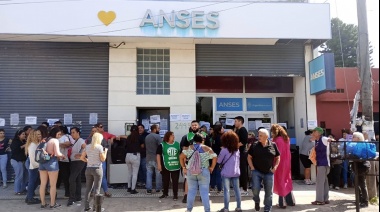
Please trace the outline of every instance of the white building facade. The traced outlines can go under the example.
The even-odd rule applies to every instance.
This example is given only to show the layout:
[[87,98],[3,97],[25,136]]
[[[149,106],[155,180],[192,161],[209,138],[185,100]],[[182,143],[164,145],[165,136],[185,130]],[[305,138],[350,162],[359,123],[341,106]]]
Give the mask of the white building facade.
[[[6,129],[23,125],[25,116],[37,116],[37,125],[48,119],[64,119],[64,114],[72,114],[72,122],[80,122],[85,130],[84,138],[95,121],[99,121],[108,127],[108,131],[116,135],[125,134],[125,123],[144,124],[147,129],[151,123],[160,122],[161,129],[174,131],[178,141],[187,131],[192,119],[211,122],[232,118],[240,114],[246,118],[246,128],[253,129],[259,124],[285,123],[298,144],[302,141],[309,120],[317,120],[315,97],[310,95],[308,63],[314,58],[313,51],[319,44],[331,38],[329,4],[290,3],[286,1],[233,1],[229,2],[209,1],[132,1],[124,0],[102,1],[61,1],[38,3],[30,3],[21,0],[0,4],[0,47],[1,91],[6,94],[3,98],[5,103],[0,109],[0,118],[4,119]],[[19,121],[11,123],[10,114],[19,114]]]

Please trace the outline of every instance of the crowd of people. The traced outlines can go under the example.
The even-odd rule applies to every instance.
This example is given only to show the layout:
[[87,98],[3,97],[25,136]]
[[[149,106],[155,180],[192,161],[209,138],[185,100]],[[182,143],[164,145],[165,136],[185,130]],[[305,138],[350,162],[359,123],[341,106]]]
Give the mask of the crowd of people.
[[[84,169],[86,178],[85,199],[85,211],[91,210],[90,203],[91,197],[96,196],[102,187],[105,197],[111,197],[106,176],[108,149],[120,153],[122,162],[127,165],[127,188],[131,195],[138,194],[137,187],[146,187],[146,194],[159,193],[159,199],[169,198],[170,183],[172,188],[173,200],[178,200],[179,180],[181,174],[185,179],[183,185],[184,195],[182,202],[186,204],[186,211],[192,211],[198,190],[206,212],[211,210],[208,192],[213,191],[224,196],[224,207],[218,211],[229,212],[230,190],[234,190],[236,205],[235,211],[241,211],[241,197],[248,195],[248,189],[252,188],[254,209],[260,211],[260,190],[264,190],[264,212],[271,211],[273,203],[273,193],[279,196],[276,206],[283,209],[296,204],[293,192],[290,141],[286,128],[274,123],[270,129],[259,128],[256,135],[244,128],[244,117],[236,116],[233,130],[225,130],[220,122],[216,122],[208,131],[196,121],[192,121],[188,132],[177,143],[173,132],[169,131],[161,138],[159,125],[153,124],[150,128],[150,133],[147,133],[143,125],[131,126],[129,135],[116,136],[104,131],[102,123],[95,124],[86,140],[81,138],[81,128],[73,127],[69,131],[59,120],[51,128],[46,122],[34,130],[30,125],[17,130],[12,140],[6,139],[4,130],[0,128],[0,165],[2,174],[3,188],[8,188],[6,166],[9,156],[15,173],[14,186],[15,195],[26,195],[25,202],[29,204],[41,204],[41,208],[56,208],[62,206],[56,202],[56,189],[64,184],[64,196],[67,200],[68,207],[82,200],[81,176]],[[325,137],[323,128],[318,127],[305,132],[305,137],[300,148],[300,159],[304,167],[305,184],[310,185],[316,183],[316,200],[311,203],[317,205],[329,204],[329,189],[339,189],[341,176],[343,174],[343,187],[347,189],[348,161],[330,160],[330,142],[336,141],[333,136]],[[371,168],[369,162],[360,162],[354,172],[360,176],[359,185],[361,197],[361,207],[368,207],[368,196],[364,174]],[[46,151],[51,158],[46,162],[40,163],[35,160],[35,154],[40,144],[46,142]],[[343,140],[351,139],[355,141],[365,141],[365,136],[361,133],[344,132]],[[311,167],[313,163],[317,170],[316,182],[311,181]],[[40,199],[33,197],[39,184]],[[45,194],[50,194],[50,205],[45,202]]]

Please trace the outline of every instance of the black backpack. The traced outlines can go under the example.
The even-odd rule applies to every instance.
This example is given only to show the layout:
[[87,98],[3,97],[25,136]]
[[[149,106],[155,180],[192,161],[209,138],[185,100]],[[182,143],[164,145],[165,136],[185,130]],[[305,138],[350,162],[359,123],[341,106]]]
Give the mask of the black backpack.
[[45,163],[49,161],[51,157],[47,152],[46,150],[47,144],[49,140],[48,138],[46,142],[41,142],[38,146],[35,152],[35,161],[38,163]]

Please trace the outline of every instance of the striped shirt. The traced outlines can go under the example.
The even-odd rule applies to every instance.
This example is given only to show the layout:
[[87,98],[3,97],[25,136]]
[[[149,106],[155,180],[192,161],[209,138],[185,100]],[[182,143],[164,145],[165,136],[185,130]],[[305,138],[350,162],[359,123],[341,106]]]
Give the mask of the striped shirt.
[[87,163],[87,167],[100,167],[102,166],[102,162],[100,159],[100,153],[103,153],[103,147],[100,145],[96,145],[94,149],[93,150],[92,145],[87,145],[85,150],[87,155],[88,162]]

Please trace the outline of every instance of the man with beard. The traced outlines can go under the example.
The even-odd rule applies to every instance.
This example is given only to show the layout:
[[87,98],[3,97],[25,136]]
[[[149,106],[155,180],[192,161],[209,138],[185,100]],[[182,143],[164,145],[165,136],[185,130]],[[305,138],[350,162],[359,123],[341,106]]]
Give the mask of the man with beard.
[[[193,142],[194,135],[199,132],[202,134],[205,139],[204,140],[204,145],[211,147],[211,143],[210,138],[205,132],[201,132],[200,129],[199,122],[195,120],[194,119],[191,123],[191,126],[188,133],[182,137],[180,144],[181,152],[189,147]],[[183,203],[187,203],[187,197],[188,187],[186,177],[185,175],[184,186],[184,197],[182,201]],[[185,163],[187,163],[186,160]]]

